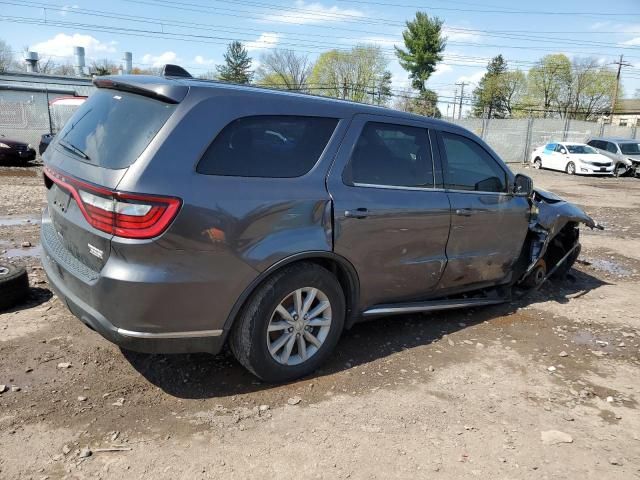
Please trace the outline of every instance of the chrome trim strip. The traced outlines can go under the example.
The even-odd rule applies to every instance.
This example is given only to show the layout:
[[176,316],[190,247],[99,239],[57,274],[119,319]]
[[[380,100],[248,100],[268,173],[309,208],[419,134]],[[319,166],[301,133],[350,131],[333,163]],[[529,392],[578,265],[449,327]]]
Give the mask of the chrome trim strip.
[[427,302],[420,304],[409,304],[394,306],[384,306],[370,309],[363,312],[363,316],[368,317],[397,314],[403,314],[420,312],[444,310],[462,308],[476,306],[482,306],[496,304],[505,302],[508,299],[498,298],[493,299],[473,300],[464,300],[448,302],[444,301]]
[[184,338],[191,338],[215,336],[220,336],[223,334],[223,330],[207,330],[195,331],[173,332],[166,332],[158,333],[134,331],[118,328],[117,329],[117,333],[127,337],[149,339],[161,339]]
[[362,183],[358,183],[354,182],[353,186],[357,187],[372,188],[386,189],[395,190],[420,191],[436,191],[437,189],[430,187],[411,187],[405,186],[383,185]]

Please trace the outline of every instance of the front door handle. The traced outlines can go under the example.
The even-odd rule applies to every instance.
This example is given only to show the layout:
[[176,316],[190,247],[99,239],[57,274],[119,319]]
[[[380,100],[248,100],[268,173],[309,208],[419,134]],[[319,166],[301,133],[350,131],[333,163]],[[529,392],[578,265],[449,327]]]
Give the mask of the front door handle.
[[469,217],[470,216],[473,214],[473,210],[469,208],[463,208],[461,209],[456,209],[455,211],[456,215]]
[[367,208],[358,208],[354,210],[345,210],[344,215],[346,218],[350,218],[363,219],[367,217],[369,213]]

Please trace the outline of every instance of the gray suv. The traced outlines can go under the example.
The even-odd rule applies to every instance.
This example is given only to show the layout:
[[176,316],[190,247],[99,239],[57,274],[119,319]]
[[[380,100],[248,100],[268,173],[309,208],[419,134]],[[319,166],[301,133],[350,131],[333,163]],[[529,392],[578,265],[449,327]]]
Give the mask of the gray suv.
[[638,140],[621,138],[612,138],[607,137],[603,138],[592,138],[586,143],[595,148],[602,154],[612,159],[615,163],[614,171],[617,176],[626,175],[636,176],[640,174],[640,143]]
[[48,205],[42,220],[43,264],[54,292],[82,322],[122,348],[146,352],[219,352],[227,343],[241,364],[266,382],[286,381],[310,373],[328,358],[343,331],[359,320],[394,314],[493,304],[507,301],[513,285],[538,284],[563,263],[565,272],[579,252],[577,223],[596,224],[576,207],[546,192],[534,191],[529,177],[513,174],[484,142],[463,128],[442,121],[372,106],[305,95],[177,77],[121,76],[95,79],[97,91],[82,105],[46,150],[44,175]]

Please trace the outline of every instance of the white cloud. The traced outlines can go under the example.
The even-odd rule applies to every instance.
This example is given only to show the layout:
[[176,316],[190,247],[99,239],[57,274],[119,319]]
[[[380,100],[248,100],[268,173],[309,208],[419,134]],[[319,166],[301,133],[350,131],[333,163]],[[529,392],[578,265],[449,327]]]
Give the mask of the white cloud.
[[342,21],[346,19],[361,17],[364,15],[361,11],[354,9],[345,9],[335,6],[327,7],[318,2],[307,3],[303,0],[296,0],[294,3],[294,10],[282,10],[278,13],[266,15],[262,19],[266,21],[278,23],[305,24],[316,24]]
[[433,72],[433,76],[438,76],[448,72],[451,72],[453,69],[453,67],[449,65],[443,63],[439,63],[441,64],[438,64],[434,73]]
[[208,59],[200,55],[198,55],[194,57],[194,62],[198,65],[200,65],[207,66],[216,64],[214,59]]
[[250,51],[268,48],[272,48],[278,43],[280,36],[279,34],[270,32],[262,33],[258,39],[254,41],[248,42],[245,44],[245,48]]
[[164,66],[166,64],[170,63],[175,64],[179,62],[179,58],[175,52],[171,51],[166,51],[161,54],[156,56],[151,54],[145,54],[142,58],[142,62],[145,66],[149,65],[155,68]]
[[74,11],[72,10],[77,9],[80,7],[77,5],[64,5],[60,11],[59,10],[59,15],[64,17],[67,16],[68,13]]
[[640,46],[640,37],[636,37],[631,39],[620,43],[620,45],[633,46]]
[[360,40],[360,43],[377,45],[381,47],[392,47],[395,45],[401,46],[404,48],[403,44],[402,37],[394,38],[395,37],[377,36],[371,36],[369,37],[365,37]]
[[73,57],[73,46],[81,46],[85,48],[85,53],[88,57],[108,54],[117,52],[115,47],[117,42],[113,41],[109,42],[102,42],[90,35],[75,34],[69,35],[63,33],[59,33],[50,39],[30,46],[30,50],[38,52],[42,56]]
[[443,26],[443,36],[447,37],[447,40],[454,41],[461,41],[477,43],[482,39],[481,35],[467,29],[459,27],[448,26]]
[[471,84],[473,87],[473,85],[477,85],[482,78],[485,74],[487,70],[480,70],[468,75],[460,76],[456,81],[456,83],[467,82]]

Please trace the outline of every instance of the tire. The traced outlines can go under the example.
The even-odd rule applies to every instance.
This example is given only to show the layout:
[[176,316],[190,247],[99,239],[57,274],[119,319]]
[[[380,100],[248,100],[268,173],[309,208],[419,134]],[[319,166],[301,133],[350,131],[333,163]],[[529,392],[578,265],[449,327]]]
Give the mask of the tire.
[[576,168],[574,163],[572,162],[568,162],[565,170],[567,174],[572,175],[574,175],[576,172]]
[[557,279],[561,279],[565,277],[572,267],[578,258],[581,252],[581,246],[578,246],[574,251],[557,270],[553,273],[552,278]]
[[29,285],[27,273],[24,267],[20,267],[10,264],[4,264],[0,263],[0,311],[11,308],[23,300],[27,295],[29,291]]
[[[345,299],[341,286],[333,274],[319,265],[303,262],[286,267],[269,278],[252,294],[236,321],[230,334],[229,345],[235,357],[246,369],[265,382],[278,383],[296,379],[311,373],[327,360],[337,344],[343,329],[345,316]],[[323,309],[321,315],[308,320],[297,317],[293,323],[286,320],[282,313],[283,307],[293,321],[296,309],[294,303],[295,291],[301,291],[301,303],[313,296],[313,304],[307,309],[311,313],[327,301],[330,307]],[[320,345],[306,341],[308,336],[313,337]],[[309,320],[315,325],[302,325]],[[289,338],[281,345],[277,342]],[[301,349],[300,340],[306,345]],[[318,289],[314,297],[312,289]]]
[[524,287],[529,289],[536,288],[540,285],[546,276],[547,272],[546,266],[546,262],[542,259],[540,259],[535,266],[531,272],[522,283]]
[[533,162],[533,167],[536,169],[542,169],[542,163],[540,157],[536,157]]
[[621,164],[617,164],[614,169],[614,176],[616,177],[620,177],[622,176],[627,172],[627,168],[624,164],[620,163]]

